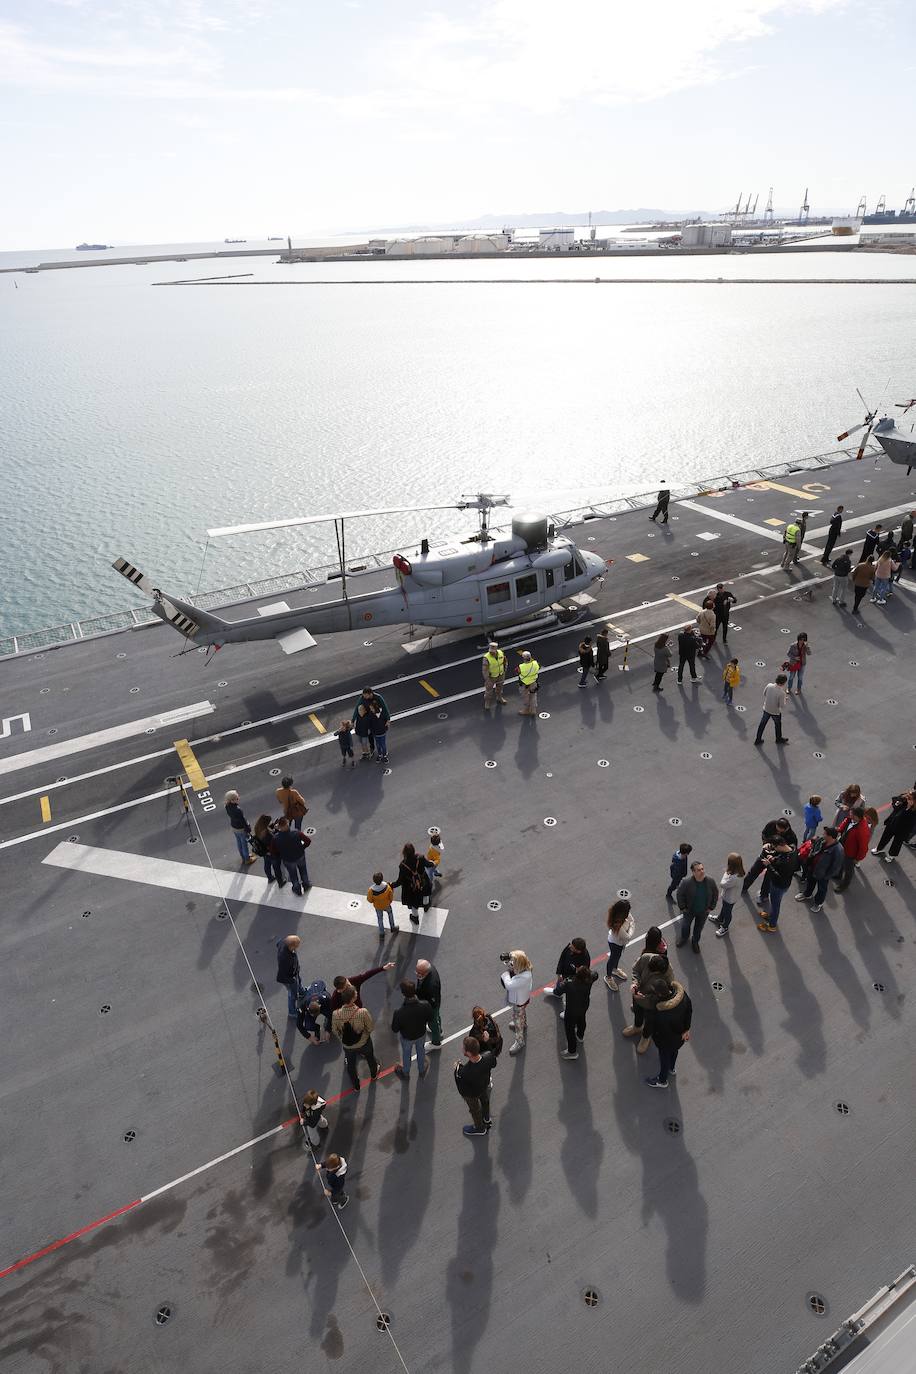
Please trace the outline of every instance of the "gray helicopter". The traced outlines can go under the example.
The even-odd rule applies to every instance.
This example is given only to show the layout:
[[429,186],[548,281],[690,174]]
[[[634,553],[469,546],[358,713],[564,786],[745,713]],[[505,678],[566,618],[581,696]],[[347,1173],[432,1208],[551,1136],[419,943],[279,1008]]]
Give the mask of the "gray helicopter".
[[[862,436],[856,456],[857,460],[862,460],[869,440],[872,434],[892,463],[907,467],[908,474],[916,464],[916,427],[911,423],[908,431],[901,427],[895,417],[885,416],[878,420],[878,406],[870,409],[858,388],[855,389],[866,410],[864,422],[837,436],[839,442],[862,430]],[[916,405],[916,397],[901,403],[895,403],[894,408],[901,411],[900,420]]]
[[[434,630],[486,630],[489,634],[530,619],[557,615],[557,606],[573,609],[573,600],[606,575],[607,561],[589,551],[578,548],[547,515],[515,515],[509,531],[490,527],[490,511],[509,504],[509,497],[481,493],[448,505],[398,508],[305,517],[211,529],[207,536],[214,539],[313,524],[334,523],[340,567],[325,582],[294,587],[278,599],[276,594],[251,598],[206,611],[163,592],[127,560],[118,557],[111,566],[135,586],[153,598],[152,612],[182,635],[189,646],[215,648],[230,643],[276,639],[285,653],[292,654],[316,645],[316,635],[358,630],[365,633],[384,625],[422,626]],[[371,516],[400,514],[417,510],[476,509],[480,515],[477,533],[432,547],[424,538],[418,548],[393,554],[390,570],[346,564],[345,521]],[[328,584],[340,579],[340,595],[328,599]]]

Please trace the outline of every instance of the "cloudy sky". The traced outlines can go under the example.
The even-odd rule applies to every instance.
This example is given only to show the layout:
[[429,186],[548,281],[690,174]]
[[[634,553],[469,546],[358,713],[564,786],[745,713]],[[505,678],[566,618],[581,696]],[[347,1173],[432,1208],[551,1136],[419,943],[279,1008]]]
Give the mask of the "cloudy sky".
[[853,209],[861,193],[900,206],[916,180],[916,7],[911,0],[555,0],[465,0],[437,5],[416,0],[104,0],[0,0],[0,248],[67,246],[83,238],[119,243],[152,243],[440,222],[487,213],[649,206],[722,210],[743,190],[775,188],[776,205],[797,207],[807,184],[814,209]]

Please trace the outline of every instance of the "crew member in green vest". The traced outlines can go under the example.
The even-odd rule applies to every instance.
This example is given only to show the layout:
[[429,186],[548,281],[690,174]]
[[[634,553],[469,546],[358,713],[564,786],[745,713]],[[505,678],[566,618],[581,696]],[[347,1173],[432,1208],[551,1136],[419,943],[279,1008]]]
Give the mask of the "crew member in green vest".
[[506,668],[506,660],[504,652],[500,649],[497,642],[491,640],[487,651],[482,660],[482,667],[484,686],[484,709],[490,710],[494,704],[494,700],[501,704],[507,704],[503,692]]
[[527,716],[533,716],[537,714],[538,704],[538,687],[539,663],[534,659],[529,651],[522,651],[518,673],[521,691],[522,703],[519,714]]
[[795,559],[796,551],[801,532],[799,524],[793,519],[785,528],[783,536],[783,553],[780,566],[784,569],[788,569],[790,565]]

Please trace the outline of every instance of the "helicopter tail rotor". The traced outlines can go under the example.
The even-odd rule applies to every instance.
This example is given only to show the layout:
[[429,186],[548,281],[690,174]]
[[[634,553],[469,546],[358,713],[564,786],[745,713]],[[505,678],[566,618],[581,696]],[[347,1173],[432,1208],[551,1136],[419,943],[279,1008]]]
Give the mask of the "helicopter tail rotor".
[[169,598],[159,589],[153,586],[148,577],[125,559],[117,558],[112,564],[113,569],[154,601],[153,611],[161,619],[167,622],[188,640],[203,630],[216,631],[223,624],[218,619],[176,598]]

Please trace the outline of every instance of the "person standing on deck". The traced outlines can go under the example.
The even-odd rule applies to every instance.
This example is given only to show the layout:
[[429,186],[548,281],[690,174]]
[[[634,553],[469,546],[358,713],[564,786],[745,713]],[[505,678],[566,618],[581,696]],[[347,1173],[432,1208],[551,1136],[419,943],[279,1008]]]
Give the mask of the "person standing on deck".
[[691,679],[696,682],[701,680],[696,671],[696,658],[700,643],[697,630],[693,624],[682,628],[678,635],[677,643],[678,649],[678,684],[682,685],[685,665],[689,667]]
[[706,876],[704,864],[694,861],[691,865],[691,875],[682,881],[677,890],[677,901],[681,916],[681,925],[675,946],[682,947],[690,937],[693,953],[699,953],[701,933],[708,917],[715,907],[718,900],[718,888],[714,880]]
[[854,590],[853,614],[860,613],[860,605],[868,590],[875,578],[875,567],[872,556],[868,555],[854,569],[852,575],[852,582]]
[[704,601],[702,609],[696,618],[697,629],[702,638],[702,647],[700,651],[700,658],[707,658],[716,638],[717,626],[714,603],[712,597],[707,597]]
[[284,776],[281,781],[281,785],[276,791],[276,797],[285,817],[291,826],[297,830],[301,830],[304,816],[308,812],[308,807],[302,795],[293,786],[293,776]]
[[580,680],[578,684],[580,688],[586,687],[589,672],[594,670],[595,658],[590,635],[586,636],[579,644],[578,649]]
[[601,681],[608,671],[610,658],[609,630],[603,626],[597,633],[595,646],[596,654],[596,681]]
[[825,566],[829,565],[831,552],[838,539],[842,529],[844,505],[840,504],[836,509],[830,520],[826,544],[820,561]]
[[831,603],[843,609],[848,605],[846,600],[848,581],[852,571],[852,549],[848,549],[834,560],[831,566],[834,580],[831,589]]
[[795,557],[796,546],[799,538],[800,528],[799,524],[793,519],[785,528],[783,536],[783,551],[780,565],[782,569],[788,570]]
[[662,523],[667,524],[669,518],[668,509],[671,497],[671,491],[663,487],[657,494],[657,504],[655,510],[649,518],[654,523],[660,514],[662,518]]
[[491,1125],[490,1107],[491,1073],[496,1064],[496,1056],[490,1049],[483,1050],[476,1037],[469,1035],[464,1038],[463,1047],[465,1062],[456,1061],[454,1065],[454,1075],[457,1090],[467,1104],[472,1118],[472,1124],[463,1126],[463,1133],[468,1136],[485,1136]]
[[754,746],[762,746],[764,729],[768,721],[772,719],[775,726],[776,740],[777,744],[785,744],[789,742],[782,730],[782,715],[787,701],[786,688],[787,678],[785,673],[779,673],[774,682],[767,684],[764,691],[763,710],[754,742]]
[[522,651],[518,672],[522,702],[518,714],[526,716],[535,716],[538,712],[538,693],[539,663],[534,659],[529,651]]
[[495,702],[499,704],[507,704],[504,695],[504,687],[506,668],[506,657],[496,641],[490,641],[486,655],[482,659],[482,671],[484,687],[484,710],[491,710]]
[[807,532],[807,526],[809,515],[807,511],[801,513],[799,521],[799,533],[796,541],[793,559],[794,564],[798,563],[803,542]]
[[718,583],[713,594],[713,599],[717,632],[721,626],[723,644],[726,644],[731,606],[737,603],[737,598],[732,591],[727,588],[722,583]]
[[415,965],[417,994],[418,998],[429,1004],[431,1014],[429,1023],[431,1048],[437,1049],[441,1047],[442,1039],[441,1007],[442,993],[440,976],[435,966],[425,959],[419,959]]
[[875,550],[883,535],[883,524],[877,523],[868,528],[864,539],[863,546],[860,558],[860,563],[867,559]]

